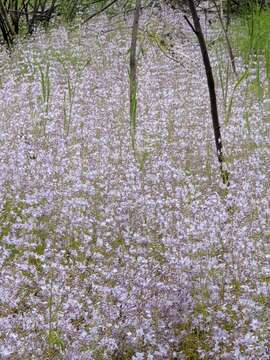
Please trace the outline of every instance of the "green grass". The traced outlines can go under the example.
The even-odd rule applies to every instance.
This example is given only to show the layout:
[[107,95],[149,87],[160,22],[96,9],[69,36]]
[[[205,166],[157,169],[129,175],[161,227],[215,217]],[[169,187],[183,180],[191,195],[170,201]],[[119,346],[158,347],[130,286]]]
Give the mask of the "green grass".
[[260,76],[260,68],[262,65],[266,73],[267,85],[267,95],[270,95],[270,16],[270,8],[264,9],[255,6],[249,10],[245,10],[232,25],[232,38],[233,46],[237,51],[247,65],[253,67],[256,75],[256,79],[254,79],[253,85],[255,93],[256,93],[260,99],[263,95],[262,93],[263,85]]
[[269,25],[270,19],[270,8],[265,10],[261,10],[255,6],[254,8],[248,11],[243,12],[239,17],[237,21],[232,25],[234,47],[238,49],[242,55],[246,60],[249,59],[250,55],[256,55],[263,54],[267,48],[270,51],[269,47],[270,43],[270,29]]

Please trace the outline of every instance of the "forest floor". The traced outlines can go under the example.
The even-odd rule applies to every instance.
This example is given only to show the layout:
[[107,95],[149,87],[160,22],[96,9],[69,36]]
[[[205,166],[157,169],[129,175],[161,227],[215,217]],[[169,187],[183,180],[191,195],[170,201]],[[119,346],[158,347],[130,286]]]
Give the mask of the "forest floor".
[[238,76],[233,76],[224,46],[217,33],[211,36],[211,54],[216,80],[225,158],[230,177],[230,187],[222,185],[216,158],[206,79],[196,40],[181,15],[166,9],[165,13],[142,16],[140,27],[138,114],[136,142],[138,151],[136,161],[131,146],[129,116],[129,82],[128,69],[130,38],[130,24],[126,19],[100,17],[86,25],[72,29],[62,26],[47,32],[39,31],[31,39],[20,41],[12,53],[0,52],[0,253],[0,360],[56,359],[120,359],[262,359],[270,359],[270,206],[270,116],[267,112],[268,101],[256,84],[256,68],[246,69],[240,58],[236,57]]

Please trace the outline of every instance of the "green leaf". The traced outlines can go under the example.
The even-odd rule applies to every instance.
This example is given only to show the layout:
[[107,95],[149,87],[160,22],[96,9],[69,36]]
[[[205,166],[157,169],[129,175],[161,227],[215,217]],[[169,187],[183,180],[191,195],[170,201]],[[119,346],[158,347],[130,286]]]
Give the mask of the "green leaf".
[[55,346],[61,349],[62,350],[64,350],[65,346],[64,340],[60,338],[59,333],[57,330],[49,330],[48,339],[49,346],[50,345]]

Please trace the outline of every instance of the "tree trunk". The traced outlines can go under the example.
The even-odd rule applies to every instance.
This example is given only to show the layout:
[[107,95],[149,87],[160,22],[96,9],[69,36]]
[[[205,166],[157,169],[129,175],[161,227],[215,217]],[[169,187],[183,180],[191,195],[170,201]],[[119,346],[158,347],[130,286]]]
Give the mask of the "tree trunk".
[[229,184],[228,177],[228,172],[223,169],[223,161],[224,161],[222,149],[222,140],[221,136],[219,120],[217,104],[214,79],[211,65],[205,40],[200,23],[200,22],[195,4],[193,0],[188,0],[188,5],[192,16],[193,22],[193,26],[187,17],[185,15],[185,18],[188,23],[197,37],[199,44],[202,56],[206,74],[209,92],[211,112],[213,128],[214,132],[215,142],[217,153],[217,157],[220,165],[220,169],[223,182],[228,185]]
[[132,31],[131,45],[130,50],[130,74],[129,72],[130,80],[130,129],[131,135],[132,147],[135,153],[136,140],[136,136],[137,114],[137,60],[136,56],[137,48],[137,41],[139,24],[139,20],[141,4],[141,0],[136,0],[136,4],[133,22]]

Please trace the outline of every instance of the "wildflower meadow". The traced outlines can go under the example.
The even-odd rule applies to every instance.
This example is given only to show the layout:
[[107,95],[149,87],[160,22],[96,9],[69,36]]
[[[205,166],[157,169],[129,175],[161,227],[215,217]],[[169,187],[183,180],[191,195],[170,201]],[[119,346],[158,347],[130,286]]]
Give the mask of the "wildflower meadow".
[[270,360],[270,116],[268,80],[263,57],[248,62],[236,51],[235,59],[237,75],[233,74],[217,21],[206,33],[215,78],[225,163],[229,176],[229,184],[223,184],[216,155],[205,72],[197,42],[182,13],[166,6],[141,12],[138,36],[136,155],[132,146],[129,116],[129,53],[132,16],[108,16],[105,12],[86,23],[58,24],[47,29],[40,28],[30,37],[18,39],[11,52],[3,44],[0,53],[0,360],[56,359],[73,360],[157,360],[162,359],[197,360]]

